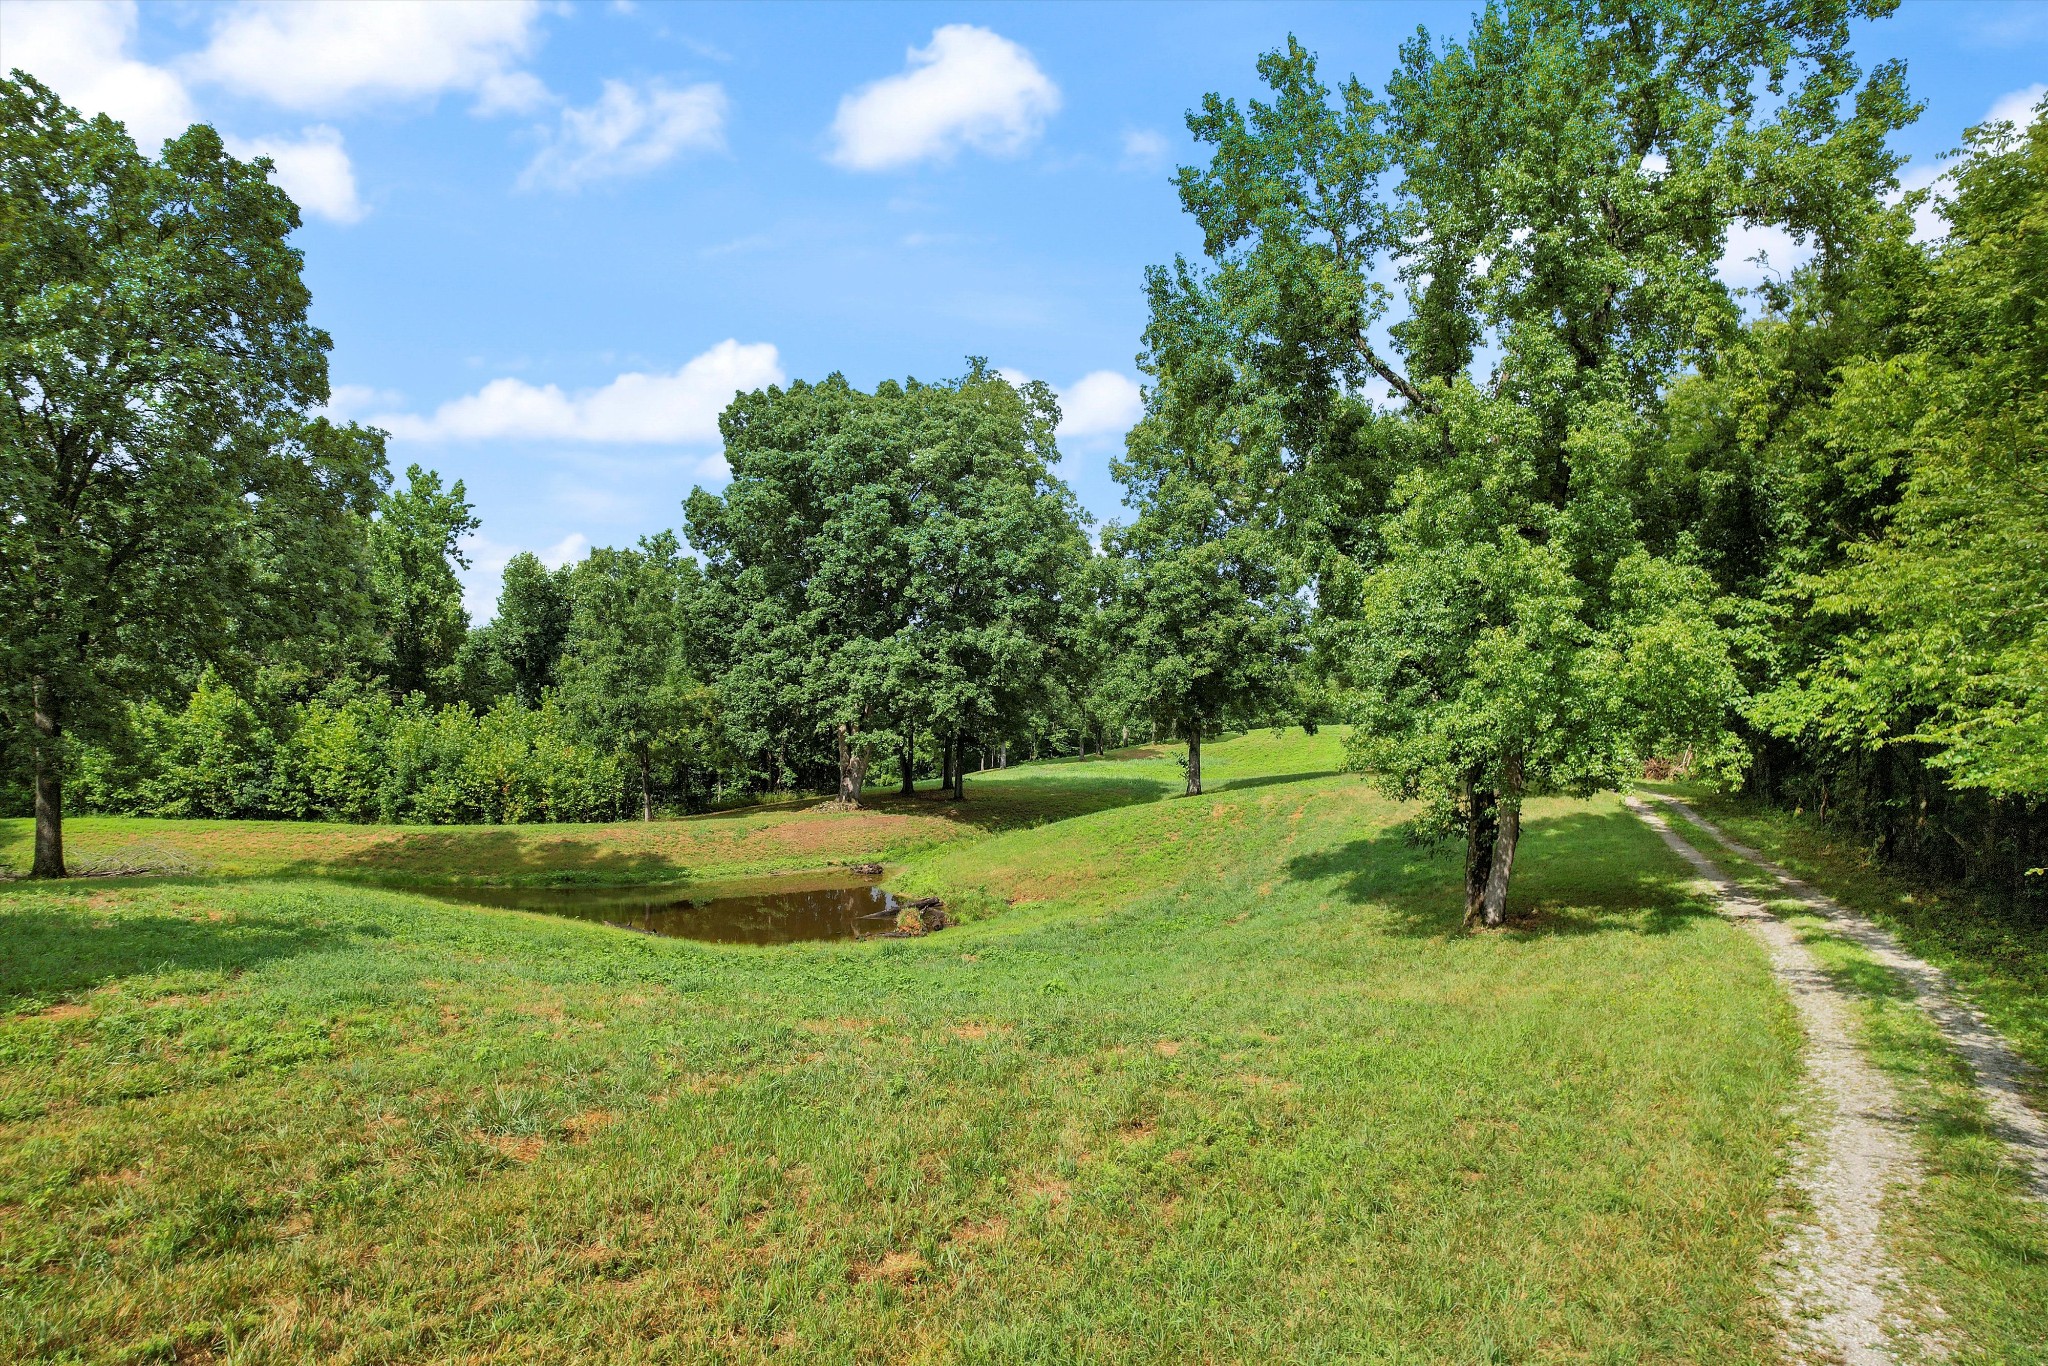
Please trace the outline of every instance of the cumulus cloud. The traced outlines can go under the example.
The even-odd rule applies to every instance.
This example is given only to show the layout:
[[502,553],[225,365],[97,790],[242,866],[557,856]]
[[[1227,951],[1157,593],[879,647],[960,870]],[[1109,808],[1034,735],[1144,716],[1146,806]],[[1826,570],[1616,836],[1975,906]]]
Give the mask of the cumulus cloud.
[[552,546],[537,551],[536,555],[547,568],[553,570],[582,559],[590,547],[590,541],[582,533],[571,533]]
[[[1062,439],[1081,440],[1106,436],[1120,437],[1143,416],[1143,393],[1136,378],[1111,370],[1096,370],[1067,385],[1055,387],[1062,413],[1058,434]],[[997,373],[1013,386],[1020,388],[1032,378],[1020,370],[998,366]]]
[[138,28],[134,0],[10,0],[5,9],[5,51],[0,66],[27,70],[87,115],[105,113],[124,123],[143,151],[153,153],[165,138],[180,134],[197,118],[188,92],[176,74],[133,58],[126,52]]
[[646,173],[686,151],[722,149],[728,101],[722,86],[712,82],[673,90],[655,82],[640,88],[608,79],[597,102],[587,108],[563,110],[560,126],[521,175],[521,186],[572,189],[590,182]]
[[784,382],[777,348],[771,343],[743,344],[728,338],[669,374],[625,373],[600,388],[571,394],[552,384],[537,386],[510,377],[493,380],[477,392],[443,404],[430,416],[386,414],[373,419],[398,438],[426,441],[557,440],[597,443],[686,444],[718,441],[717,417],[737,392]]
[[1062,414],[1059,434],[1066,438],[1083,438],[1109,435],[1120,436],[1139,420],[1143,411],[1143,396],[1138,382],[1130,376],[1110,370],[1097,370],[1059,390]]
[[1124,162],[1129,167],[1147,169],[1155,167],[1166,161],[1169,151],[1169,145],[1165,136],[1155,130],[1130,130],[1123,133],[1122,142]]
[[274,181],[291,196],[304,213],[344,224],[358,222],[368,210],[358,197],[353,169],[339,130],[323,125],[306,128],[297,140],[276,137],[226,138],[228,150],[239,159],[267,156],[274,162]]
[[215,27],[209,45],[187,63],[193,76],[295,110],[331,109],[381,101],[428,98],[447,90],[472,93],[482,113],[529,108],[546,97],[538,79],[518,68],[538,42],[539,0],[440,0],[436,3],[362,3],[358,0],[304,0],[288,5],[242,4],[227,12]]
[[1993,103],[1986,115],[1986,121],[2006,121],[2021,129],[2028,127],[2036,116],[2036,108],[2048,93],[2048,85],[2038,82],[2021,89],[2007,93]]
[[927,160],[948,160],[963,147],[990,154],[1015,155],[1041,134],[1045,121],[1060,108],[1060,91],[1023,47],[985,28],[956,23],[936,29],[928,46],[907,51],[907,70],[856,90],[842,99],[833,128],[833,162],[853,170],[884,170]]

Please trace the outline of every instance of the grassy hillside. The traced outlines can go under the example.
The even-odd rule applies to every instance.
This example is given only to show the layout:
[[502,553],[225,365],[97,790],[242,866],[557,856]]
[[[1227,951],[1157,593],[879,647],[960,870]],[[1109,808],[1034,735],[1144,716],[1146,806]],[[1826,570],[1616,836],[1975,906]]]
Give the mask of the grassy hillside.
[[[819,799],[803,799],[658,822],[435,827],[301,822],[79,817],[65,821],[66,849],[75,874],[110,869],[244,876],[315,876],[395,883],[641,883],[784,871],[856,861],[895,860],[933,846],[1130,802],[1155,800],[1180,789],[1175,766],[1162,758],[1150,763],[1124,764],[1096,759],[1026,767],[968,777],[969,801],[950,803],[933,789],[908,800],[876,788],[866,798],[869,809],[852,813],[823,810]],[[0,819],[0,869],[24,874],[31,862],[33,825],[27,818]]]
[[[1539,807],[1521,867],[1534,915],[1506,934],[1459,935],[1455,865],[1400,838],[1398,811],[1334,768],[1335,738],[1250,736],[1215,746],[1208,797],[1157,802],[1180,778],[1168,756],[1033,766],[970,787],[984,817],[881,812],[887,837],[929,819],[957,832],[912,859],[905,882],[968,891],[980,919],[925,940],[728,950],[541,917],[447,906],[396,890],[287,878],[192,877],[0,889],[0,1359],[430,1360],[1013,1361],[1729,1361],[1769,1357],[1763,1276],[1795,1057],[1790,1017],[1750,942],[1693,900],[1673,859],[1611,801]],[[519,831],[529,871],[542,871],[556,831]],[[757,831],[850,818],[761,812]]]

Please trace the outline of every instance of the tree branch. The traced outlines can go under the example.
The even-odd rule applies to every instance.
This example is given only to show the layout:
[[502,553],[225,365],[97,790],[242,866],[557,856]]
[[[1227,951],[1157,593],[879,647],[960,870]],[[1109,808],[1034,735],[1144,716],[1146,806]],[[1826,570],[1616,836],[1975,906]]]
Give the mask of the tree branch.
[[1432,402],[1410,381],[1377,355],[1361,329],[1356,335],[1357,344],[1367,365],[1392,388],[1413,406],[1425,412],[1434,413],[1438,411],[1437,406]]

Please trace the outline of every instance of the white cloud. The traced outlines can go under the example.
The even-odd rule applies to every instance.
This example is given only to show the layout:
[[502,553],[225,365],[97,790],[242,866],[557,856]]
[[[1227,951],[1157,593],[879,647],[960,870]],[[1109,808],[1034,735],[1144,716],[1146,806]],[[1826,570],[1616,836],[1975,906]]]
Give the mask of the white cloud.
[[477,392],[441,405],[429,418],[406,414],[381,415],[373,421],[399,438],[427,441],[473,441],[499,439],[558,440],[599,443],[680,444],[717,442],[717,417],[736,393],[784,381],[777,348],[771,343],[742,344],[729,338],[694,358],[672,374],[626,373],[600,388],[572,395],[552,384],[537,386],[510,377],[492,380]]
[[588,108],[563,110],[560,127],[525,170],[521,185],[571,189],[592,181],[647,173],[686,150],[716,150],[724,147],[724,126],[728,102],[722,86],[708,82],[673,91],[655,82],[638,90],[622,81],[608,80],[598,101]]
[[290,5],[240,4],[216,24],[210,44],[188,62],[193,75],[295,110],[329,109],[382,100],[428,98],[448,89],[475,94],[480,113],[529,108],[545,97],[544,86],[518,66],[537,44],[539,0],[440,0],[433,4],[326,0],[304,0]]
[[1886,203],[1897,205],[1907,192],[1932,187],[1936,192],[1914,210],[1912,240],[1925,243],[1937,241],[1947,235],[1948,227],[1938,205],[1950,185],[1948,169],[1932,163],[1908,166],[1899,176],[1900,190],[1884,195]]
[[1125,165],[1141,168],[1151,168],[1160,165],[1168,158],[1169,144],[1164,135],[1152,130],[1128,130],[1121,137]]
[[2024,130],[2034,120],[2036,107],[2048,93],[2048,85],[2037,82],[2022,89],[2007,93],[1995,101],[1985,116],[1987,121],[2006,121]]
[[1737,222],[1730,228],[1718,271],[1724,283],[1735,288],[1753,288],[1773,279],[1784,279],[1813,256],[1813,247],[1797,243],[1788,232],[1776,226],[1753,226]]
[[1060,108],[1060,91],[1023,47],[985,28],[956,23],[936,29],[929,46],[907,51],[908,70],[853,91],[842,99],[832,131],[836,143],[830,159],[853,170],[878,170],[904,166],[923,160],[947,160],[963,147],[991,154],[1017,154],[1041,133],[1045,120]]
[[1143,396],[1138,382],[1124,373],[1098,369],[1060,390],[1062,419],[1058,433],[1064,438],[1083,438],[1109,435],[1120,436],[1139,420],[1143,412]]
[[546,567],[552,570],[582,559],[590,547],[590,541],[582,533],[571,533],[554,545],[536,552],[537,556]]
[[349,384],[336,384],[331,386],[329,401],[320,412],[334,422],[344,422],[362,417],[374,411],[387,410],[402,402],[403,395],[395,391],[378,389],[372,386]]
[[5,49],[0,67],[24,69],[87,115],[105,113],[124,123],[142,150],[153,155],[164,139],[182,133],[196,118],[188,92],[175,74],[129,57],[126,50],[137,30],[136,5],[130,0],[10,0],[4,11]]
[[[1063,439],[1085,439],[1106,436],[1121,437],[1143,414],[1143,393],[1137,380],[1125,374],[1107,369],[1091,372],[1069,385],[1056,388],[1062,414],[1058,435]],[[1017,369],[998,366],[996,372],[1014,387],[1020,388],[1032,378]]]
[[304,130],[297,141],[272,136],[248,139],[226,138],[227,150],[240,159],[269,156],[275,165],[273,180],[286,191],[305,213],[345,224],[358,222],[368,210],[358,197],[353,169],[339,130],[321,124]]

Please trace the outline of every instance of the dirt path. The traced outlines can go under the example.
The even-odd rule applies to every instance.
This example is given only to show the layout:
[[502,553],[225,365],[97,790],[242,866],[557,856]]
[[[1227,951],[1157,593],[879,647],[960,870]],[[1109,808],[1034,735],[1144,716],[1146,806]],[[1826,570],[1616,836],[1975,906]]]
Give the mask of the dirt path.
[[2023,1084],[2032,1069],[1979,1013],[1958,999],[1945,973],[1905,951],[1888,932],[1827,897],[1754,850],[1737,842],[1678,798],[1657,794],[1645,794],[1676,809],[1736,855],[1772,876],[1782,887],[1786,898],[1828,921],[1833,930],[1863,947],[1908,987],[1949,1044],[1971,1068],[1996,1132],[2006,1141],[2028,1177],[2030,1194],[2037,1200],[2048,1201],[2048,1122],[2026,1102]]
[[1922,1176],[1891,1087],[1857,1046],[1852,1011],[1793,928],[1771,915],[1639,798],[1629,797],[1628,806],[1712,887],[1720,910],[1761,941],[1800,1018],[1807,1040],[1807,1081],[1816,1112],[1811,1146],[1797,1160],[1793,1179],[1810,1202],[1811,1214],[1787,1242],[1778,1287],[1781,1312],[1794,1338],[1795,1359],[1840,1362],[1847,1366],[1891,1366],[1896,1359],[1883,1328],[1902,1305],[1903,1282],[1887,1253],[1880,1227],[1886,1197],[1915,1188]]

